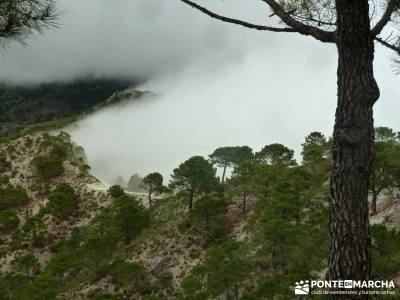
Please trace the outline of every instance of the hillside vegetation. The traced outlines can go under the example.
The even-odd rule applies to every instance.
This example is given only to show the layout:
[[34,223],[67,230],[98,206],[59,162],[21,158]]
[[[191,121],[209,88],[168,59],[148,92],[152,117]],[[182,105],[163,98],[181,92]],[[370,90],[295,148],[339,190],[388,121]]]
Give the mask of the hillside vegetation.
[[[315,132],[307,136],[303,145],[303,164],[295,162],[293,151],[281,144],[270,144],[255,153],[249,146],[220,147],[206,159],[201,156],[191,157],[173,170],[171,182],[166,186],[158,172],[151,173],[142,180],[151,201],[144,201],[116,185],[107,190],[98,188],[101,183],[91,175],[81,149],[72,143],[68,135],[64,133],[54,136],[43,134],[28,135],[1,145],[0,229],[1,237],[0,262],[0,299],[98,299],[267,299],[293,299],[293,284],[300,279],[325,279],[329,246],[328,220],[329,212],[329,171],[331,163],[330,140]],[[384,169],[376,162],[377,170],[394,180],[375,197],[377,210],[372,218],[371,232],[373,243],[373,276],[377,279],[399,280],[400,260],[400,236],[398,232],[399,204],[395,194],[400,165],[393,157],[397,157],[400,146],[398,136],[388,129],[377,129],[382,158],[385,162]],[[231,177],[222,179],[216,176],[216,167],[233,170]]]

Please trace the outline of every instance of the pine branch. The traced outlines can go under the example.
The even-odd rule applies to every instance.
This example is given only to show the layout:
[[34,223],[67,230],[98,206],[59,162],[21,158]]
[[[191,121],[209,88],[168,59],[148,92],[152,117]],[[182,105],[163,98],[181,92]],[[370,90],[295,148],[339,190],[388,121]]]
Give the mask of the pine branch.
[[292,28],[283,28],[260,25],[259,25],[251,23],[237,19],[226,17],[215,13],[196,3],[189,0],[179,0],[181,1],[188,5],[213,18],[228,23],[244,26],[244,27],[258,30],[276,32],[295,32],[297,31]]
[[398,0],[390,0],[387,5],[387,7],[382,17],[377,23],[371,31],[371,35],[374,37],[378,36],[382,31],[387,24],[391,21],[391,18],[394,13],[400,6],[400,1]]
[[280,4],[274,0],[261,0],[264,2],[273,10],[274,14],[278,16],[286,25],[295,30],[295,31],[304,35],[311,36],[320,41],[324,42],[335,43],[335,32],[327,31],[321,29],[310,25],[307,25],[293,18],[290,13],[286,12]]
[[400,55],[400,49],[399,45],[395,43],[391,43],[386,40],[383,39],[378,37],[375,37],[375,40],[385,47],[396,52],[396,53]]
[[54,0],[0,0],[0,47],[6,47],[6,43],[11,40],[15,40],[23,44],[26,38],[35,31],[40,32],[44,29],[58,26],[56,20],[59,15],[59,13],[56,8]]

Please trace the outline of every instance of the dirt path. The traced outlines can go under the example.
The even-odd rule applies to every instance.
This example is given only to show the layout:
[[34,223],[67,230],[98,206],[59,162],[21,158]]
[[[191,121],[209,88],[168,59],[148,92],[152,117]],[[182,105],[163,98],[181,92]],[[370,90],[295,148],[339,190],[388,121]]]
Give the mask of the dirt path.
[[[87,187],[90,190],[94,191],[99,192],[99,191],[107,193],[111,185],[106,182],[102,180],[98,179],[98,182],[92,184],[88,184]],[[148,197],[146,193],[132,192],[125,190],[125,193],[129,195],[135,196],[144,206],[148,207],[149,205],[148,201]]]

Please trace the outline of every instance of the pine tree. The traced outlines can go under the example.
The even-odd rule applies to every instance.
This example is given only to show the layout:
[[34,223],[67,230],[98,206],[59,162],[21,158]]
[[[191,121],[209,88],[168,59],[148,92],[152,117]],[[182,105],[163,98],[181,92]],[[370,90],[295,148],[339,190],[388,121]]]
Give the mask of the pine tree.
[[5,47],[10,40],[15,40],[23,43],[26,38],[35,31],[40,33],[44,28],[54,27],[58,24],[54,21],[58,18],[59,13],[53,0],[2,0],[0,3],[0,46]]
[[[338,55],[337,87],[338,100],[333,138],[333,167],[331,181],[331,215],[330,220],[331,250],[329,262],[329,279],[369,280],[371,276],[371,266],[368,195],[368,182],[374,149],[373,107],[381,94],[374,76],[374,58],[375,42],[380,44],[400,54],[399,39],[399,32],[395,27],[387,32],[391,34],[385,37],[385,28],[395,24],[399,19],[400,5],[398,0],[389,0],[379,4],[373,1],[363,0],[356,1],[340,0],[314,1],[276,0],[262,0],[272,11],[271,17],[276,17],[280,22],[280,26],[259,25],[247,21],[218,14],[191,0],[179,0],[191,7],[215,19],[228,23],[239,25],[256,30],[283,33],[296,33],[312,37],[320,42],[336,44]],[[346,299],[348,296],[332,295],[331,299]],[[370,295],[361,295],[360,299],[370,299]]]

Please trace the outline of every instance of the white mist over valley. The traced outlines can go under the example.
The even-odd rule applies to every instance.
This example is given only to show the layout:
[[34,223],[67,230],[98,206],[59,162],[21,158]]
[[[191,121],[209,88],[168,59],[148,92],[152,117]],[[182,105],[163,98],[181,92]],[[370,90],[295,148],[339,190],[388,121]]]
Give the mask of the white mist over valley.
[[[283,143],[296,151],[296,157],[300,159],[301,144],[308,133],[315,130],[323,132],[327,136],[331,135],[333,124],[335,101],[335,56],[328,56],[324,67],[319,68],[317,73],[309,61],[307,55],[283,56],[281,61],[298,66],[292,70],[278,69],[270,70],[272,66],[280,63],[270,51],[266,51],[249,52],[243,59],[215,65],[212,60],[202,65],[194,64],[182,71],[150,81],[138,89],[155,91],[159,97],[105,109],[83,119],[68,130],[76,143],[84,147],[94,174],[108,182],[113,182],[121,174],[127,181],[135,172],[142,176],[150,172],[158,171],[168,178],[174,168],[193,155],[208,155],[217,147],[229,145],[248,145],[257,151],[264,145],[276,142]],[[304,115],[304,107],[307,107],[307,115]]]
[[[66,81],[85,76],[146,79],[147,83],[137,88],[159,94],[157,100],[106,109],[89,116],[68,129],[76,143],[84,147],[94,173],[108,182],[121,175],[127,180],[134,172],[143,175],[156,170],[168,177],[174,168],[192,155],[209,155],[216,147],[232,145],[248,145],[257,150],[267,144],[277,142],[287,145],[296,151],[296,158],[300,159],[301,143],[310,131],[322,131],[327,137],[332,133],[336,102],[336,48],[332,45],[322,44],[295,34],[267,34],[219,22],[197,13],[179,1],[144,0],[130,1],[64,1],[59,2],[65,14],[61,19],[61,28],[30,39],[28,49],[13,45],[6,57],[0,59],[2,70],[0,79],[12,82],[37,82]],[[382,96],[375,109],[376,125],[400,128],[397,111],[398,79],[393,68],[388,67],[392,58],[390,53],[377,46],[376,73]],[[223,10],[227,15],[248,18],[254,22],[265,23],[265,5],[254,3],[243,5],[239,0],[232,0],[228,6],[222,1],[210,1],[209,6],[218,12]]]

